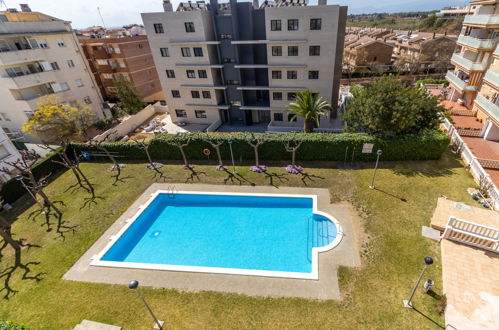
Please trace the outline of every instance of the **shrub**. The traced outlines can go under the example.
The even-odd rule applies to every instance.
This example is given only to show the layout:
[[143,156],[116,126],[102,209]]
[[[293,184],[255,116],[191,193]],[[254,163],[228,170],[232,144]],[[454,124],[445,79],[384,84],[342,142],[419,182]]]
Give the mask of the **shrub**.
[[422,79],[417,81],[416,83],[416,87],[418,88],[423,84],[443,84],[444,86],[448,86],[449,84],[449,82],[448,81],[444,79],[428,78],[426,79]]
[[[390,137],[363,133],[346,133],[340,134],[318,133],[255,133],[254,136],[259,138],[264,137],[267,142],[259,147],[260,160],[290,160],[291,154],[285,151],[283,142],[293,140],[303,142],[296,155],[297,160],[316,161],[344,161],[346,151],[349,159],[353,159],[357,161],[367,161],[376,159],[375,152],[368,154],[361,153],[363,144],[368,143],[374,144],[373,150],[382,149],[383,153],[382,160],[418,160],[439,159],[449,144],[449,138],[445,133],[435,130],[424,130],[417,134],[413,134]],[[154,160],[181,160],[181,154],[177,147],[168,144],[172,139],[190,141],[189,145],[184,148],[189,160],[207,159],[202,151],[206,148],[210,149],[213,156],[217,152],[202,138],[207,138],[218,141],[231,139],[235,159],[254,160],[254,152],[247,142],[253,138],[252,134],[244,132],[236,133],[216,133],[194,133],[177,136],[165,134],[158,135],[151,141],[150,152]],[[117,153],[131,160],[143,160],[147,157],[138,145],[132,142],[114,142],[105,144],[109,151]],[[77,143],[71,145],[77,152],[86,151],[101,152],[85,143]],[[230,151],[228,143],[224,143],[221,147],[222,159],[230,160]]]
[[21,325],[18,324],[11,321],[8,321],[0,320],[0,330],[29,330],[29,328],[25,326]]
[[95,122],[94,125],[95,128],[100,131],[104,131],[111,127],[113,124],[117,122],[117,119],[116,119],[112,117],[105,117]]

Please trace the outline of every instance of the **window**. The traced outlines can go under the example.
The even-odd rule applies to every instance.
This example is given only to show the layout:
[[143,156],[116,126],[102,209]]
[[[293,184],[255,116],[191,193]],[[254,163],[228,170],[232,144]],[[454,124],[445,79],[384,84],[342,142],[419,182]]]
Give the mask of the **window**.
[[194,56],[198,57],[202,57],[203,55],[203,51],[201,47],[195,47],[193,48]]
[[174,70],[166,70],[167,79],[168,78],[175,78],[175,74]]
[[294,92],[291,92],[287,93],[287,99],[291,101],[294,101],[296,97],[296,93]]
[[273,120],[276,121],[283,121],[283,114],[281,113],[274,113],[273,116]]
[[98,59],[97,62],[98,65],[108,65],[108,61],[106,60]]
[[35,39],[36,43],[37,43],[39,48],[49,48],[48,44],[46,39]]
[[202,110],[195,110],[195,114],[196,118],[207,118],[206,111]]
[[81,87],[85,85],[84,84],[82,80],[83,79],[77,79],[76,78],[75,83],[77,87]]
[[66,46],[63,39],[57,39],[57,45],[60,47],[64,47]]
[[114,51],[116,54],[120,54],[121,52],[120,48],[119,47],[115,47],[114,50]]
[[143,45],[142,44],[138,44],[138,48],[141,49],[143,48]]
[[53,70],[60,70],[60,68],[57,62],[54,62],[50,63],[50,64]]
[[309,56],[320,56],[320,46],[310,46],[309,49]]
[[108,73],[104,73],[106,74],[103,74],[103,78],[106,79],[113,79],[113,75]]
[[271,30],[274,31],[281,31],[281,20],[271,20]]
[[193,70],[186,70],[187,78],[196,78],[195,73],[195,71]]
[[0,145],[0,160],[4,159],[10,156],[11,155],[7,149],[4,145]]
[[154,30],[156,34],[163,33],[164,33],[163,25],[160,23],[155,23],[154,25],[153,23]]
[[288,56],[298,56],[298,46],[288,46]]
[[175,110],[176,116],[182,118],[186,118],[187,116],[187,114],[185,110],[177,110],[179,109]]
[[211,99],[211,95],[210,91],[202,91],[202,95],[204,99]]
[[282,46],[272,46],[272,56],[282,56]]
[[115,87],[109,87],[107,88],[109,92],[113,93],[117,93],[117,88]]
[[223,63],[234,63],[237,61],[233,58],[224,58],[223,61]]
[[288,122],[296,122],[297,120],[297,116],[296,118],[295,114],[288,114]]
[[221,34],[220,37],[222,39],[232,39],[232,35],[230,34]]
[[171,93],[172,93],[172,97],[174,98],[178,98],[182,97],[180,95],[180,91],[178,90],[172,90]]
[[282,79],[282,72],[280,71],[272,71],[272,79]]
[[299,28],[299,20],[297,19],[288,19],[288,30],[291,31],[298,30]]
[[126,65],[124,61],[120,60],[118,60],[119,66],[122,68],[126,68]]
[[227,80],[227,84],[230,85],[239,85],[239,81],[237,80]]
[[287,73],[287,79],[297,79],[297,71],[295,70],[288,70]]
[[75,67],[75,65],[73,61],[74,60],[67,60],[68,67],[71,68]]
[[185,31],[188,33],[192,33],[195,32],[194,23],[192,22],[186,22],[184,23],[185,27]]
[[207,78],[207,71],[205,70],[198,70],[198,78]]
[[309,71],[308,74],[308,78],[311,79],[319,79],[319,71]]
[[191,91],[191,94],[192,98],[200,98],[200,94],[199,91]]
[[321,20],[320,18],[318,19],[310,19],[310,30],[321,30]]
[[170,57],[169,50],[168,48],[164,47],[165,48],[160,48],[160,52],[162,57]]
[[191,55],[190,48],[186,47],[182,47],[181,50],[182,56],[185,57],[191,57]]
[[273,92],[273,100],[282,100],[282,92]]
[[87,96],[83,98],[84,103],[87,104],[92,104],[92,101],[90,97],[88,96]]

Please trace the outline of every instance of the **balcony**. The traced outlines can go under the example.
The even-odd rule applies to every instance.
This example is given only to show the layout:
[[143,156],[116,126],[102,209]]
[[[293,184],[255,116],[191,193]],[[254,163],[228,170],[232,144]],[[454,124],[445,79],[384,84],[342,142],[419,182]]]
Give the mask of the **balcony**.
[[21,63],[41,61],[47,58],[46,49],[42,48],[35,48],[31,49],[17,50],[8,51],[4,51],[0,52],[0,66],[12,65]]
[[496,126],[499,122],[499,107],[490,100],[486,98],[480,93],[478,93],[476,98],[475,100],[475,104],[479,106],[480,108],[486,112],[492,121],[493,120],[496,124]]
[[479,50],[490,50],[495,48],[496,44],[496,40],[488,39],[480,39],[469,36],[460,35],[456,43]]
[[483,27],[491,27],[498,26],[499,28],[499,15],[473,15],[469,16],[465,16],[464,20],[463,25],[467,25]]
[[45,72],[42,72],[25,75],[14,77],[8,77],[10,76],[1,77],[4,79],[11,79],[16,85],[20,89],[28,88],[34,86],[49,83],[57,80],[54,71],[49,71]]
[[458,92],[471,91],[476,91],[478,90],[478,86],[471,86],[469,85],[454,74],[453,72],[449,71],[446,75],[446,79],[460,91]]
[[455,53],[451,58],[451,59],[452,64],[459,66],[468,71],[484,71],[486,67],[487,66],[483,63],[479,62],[480,63],[474,62],[463,57],[461,54]]
[[484,77],[484,81],[485,80],[491,84],[497,89],[499,89],[499,73],[493,72],[495,71],[488,70],[485,75]]

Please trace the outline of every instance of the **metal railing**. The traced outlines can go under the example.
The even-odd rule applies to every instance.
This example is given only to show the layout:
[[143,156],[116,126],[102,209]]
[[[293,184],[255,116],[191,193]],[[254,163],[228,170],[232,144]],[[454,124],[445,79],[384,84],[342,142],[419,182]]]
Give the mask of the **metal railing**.
[[480,163],[477,157],[473,154],[456,129],[444,115],[441,115],[441,120],[442,124],[446,129],[457,152],[461,157],[469,168],[469,169],[475,180],[480,186],[483,192],[485,192],[489,200],[491,206],[495,211],[499,210],[499,191],[488,174]]
[[482,225],[453,217],[450,217],[444,231],[442,238],[455,241],[497,253],[499,253],[499,229]]

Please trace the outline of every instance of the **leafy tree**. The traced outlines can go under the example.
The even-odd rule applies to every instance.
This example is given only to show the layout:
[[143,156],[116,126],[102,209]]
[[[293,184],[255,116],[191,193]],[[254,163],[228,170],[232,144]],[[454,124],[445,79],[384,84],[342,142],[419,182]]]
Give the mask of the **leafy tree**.
[[119,111],[127,114],[132,115],[138,112],[143,109],[145,105],[137,91],[134,87],[129,81],[122,77],[115,80],[115,84],[117,89],[117,95],[118,101],[117,106]]
[[319,125],[319,115],[328,116],[331,105],[325,100],[317,95],[312,93],[310,90],[307,90],[302,92],[297,93],[295,102],[289,104],[290,112],[294,113],[292,120],[296,119],[299,116],[305,118],[304,129],[304,133],[309,133],[313,132],[314,122]]
[[347,129],[351,131],[366,131],[372,133],[378,133],[396,135],[411,133],[416,133],[426,128],[437,128],[439,124],[438,113],[443,111],[442,107],[438,105],[437,98],[429,96],[426,92],[420,89],[405,86],[393,79],[394,78],[384,77],[377,81],[368,85],[362,89],[355,89],[351,91],[354,97],[349,103],[343,118],[347,123]]

